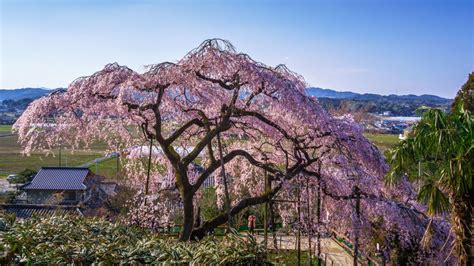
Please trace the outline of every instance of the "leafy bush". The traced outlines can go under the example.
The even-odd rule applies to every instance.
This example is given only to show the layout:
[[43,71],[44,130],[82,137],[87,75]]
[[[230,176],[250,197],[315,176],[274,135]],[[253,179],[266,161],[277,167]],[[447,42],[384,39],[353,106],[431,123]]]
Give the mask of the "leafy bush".
[[10,183],[26,183],[31,181],[37,173],[37,171],[27,168],[17,174],[17,177],[10,181]]
[[157,235],[145,230],[109,222],[95,218],[86,218],[71,216],[54,216],[49,218],[34,218],[20,222],[16,222],[0,231],[0,264],[24,263],[31,264],[49,264],[68,263],[81,264],[98,263],[115,264],[119,263],[146,264],[178,264],[217,265],[238,264],[253,265],[266,264],[260,255],[264,250],[263,246],[257,243],[252,236],[243,236],[235,232],[222,237],[208,237],[198,242],[179,242],[172,238]]
[[128,186],[124,185],[119,185],[120,188],[115,196],[109,198],[107,202],[108,202],[108,208],[115,214],[120,214],[124,215],[129,211],[128,208],[127,201],[131,200],[136,193],[136,191]]
[[202,218],[206,221],[210,220],[220,214],[221,212],[217,206],[217,198],[216,189],[213,187],[209,187],[204,189],[203,190],[203,195],[200,203]]
[[7,191],[5,192],[0,192],[0,203],[14,203],[15,200],[18,193],[17,191]]

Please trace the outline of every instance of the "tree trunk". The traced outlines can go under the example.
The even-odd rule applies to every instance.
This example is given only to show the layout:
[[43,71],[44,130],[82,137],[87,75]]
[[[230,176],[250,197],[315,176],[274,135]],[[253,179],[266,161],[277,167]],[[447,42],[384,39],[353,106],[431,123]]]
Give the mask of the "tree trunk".
[[183,205],[184,209],[183,212],[184,216],[183,223],[183,230],[181,233],[179,240],[182,241],[187,241],[191,239],[191,234],[193,229],[194,221],[194,212],[193,199],[193,195],[187,195],[183,197]]
[[467,221],[470,225],[469,229],[470,235],[470,248],[468,262],[469,265],[474,265],[474,188],[470,191],[472,192],[471,195],[470,200],[471,198],[470,205],[470,210],[467,212],[470,217],[470,222],[469,220]]
[[459,265],[474,265],[474,254],[472,225],[473,223],[473,211],[472,201],[467,192],[464,197],[456,199],[452,210],[452,226],[455,236],[454,245],[454,249]]
[[474,186],[473,186],[465,197],[467,204],[468,209],[466,213],[467,217],[466,218],[466,223],[468,226],[468,236],[470,248],[468,251],[469,256],[468,259],[468,265],[474,265]]

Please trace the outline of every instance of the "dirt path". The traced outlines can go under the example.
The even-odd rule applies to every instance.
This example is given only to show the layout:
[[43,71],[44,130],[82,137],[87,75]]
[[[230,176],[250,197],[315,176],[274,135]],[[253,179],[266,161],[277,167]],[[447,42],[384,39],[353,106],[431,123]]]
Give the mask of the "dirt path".
[[83,167],[87,168],[91,166],[102,162],[107,161],[118,156],[118,153],[114,152],[109,154],[95,159],[86,163],[82,164],[76,167]]
[[[326,261],[327,265],[352,265],[352,256],[349,254],[338,244],[333,239],[329,238],[321,238],[321,244],[323,257],[327,256]],[[292,249],[296,249],[296,238],[293,236],[287,236],[277,235],[277,242],[279,248],[288,250]],[[308,249],[308,238],[301,238],[301,250],[306,253]],[[273,239],[270,235],[269,238],[268,248],[273,250]],[[316,238],[314,237],[311,242],[312,242],[312,249],[315,249]],[[257,239],[259,241],[263,241],[263,236],[258,234]]]

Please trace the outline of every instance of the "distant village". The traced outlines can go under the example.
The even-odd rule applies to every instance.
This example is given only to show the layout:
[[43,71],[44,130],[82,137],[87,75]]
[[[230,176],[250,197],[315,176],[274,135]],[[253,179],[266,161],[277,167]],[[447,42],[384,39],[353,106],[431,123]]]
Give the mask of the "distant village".
[[392,116],[390,112],[384,112],[380,114],[373,115],[374,119],[369,121],[361,121],[364,127],[366,132],[378,133],[393,134],[399,134],[401,139],[411,130],[411,127],[419,121],[420,121],[421,117],[415,116],[411,117],[407,116]]
[[30,103],[34,100],[30,98],[24,98],[26,99],[14,100],[9,99],[1,101],[0,102],[0,125],[10,125],[14,123],[21,115],[28,105]]

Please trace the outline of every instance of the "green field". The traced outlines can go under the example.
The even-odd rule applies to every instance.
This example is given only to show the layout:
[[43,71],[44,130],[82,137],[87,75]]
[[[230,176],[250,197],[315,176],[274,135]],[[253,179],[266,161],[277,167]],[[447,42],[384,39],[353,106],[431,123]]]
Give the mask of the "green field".
[[399,141],[399,136],[395,134],[383,134],[365,133],[364,135],[371,141],[383,152],[384,152],[394,147],[400,140]]
[[0,125],[0,132],[9,131],[11,131],[12,125]]
[[10,125],[0,125],[0,136],[3,135],[11,134],[12,126]]
[[[33,152],[28,156],[22,154],[22,148],[17,142],[18,138],[16,135],[10,136],[3,136],[10,133],[11,126],[5,125],[0,125],[0,176],[4,176],[13,173],[17,173],[27,168],[35,170],[45,166],[59,166],[59,149],[55,150],[52,154],[46,155],[39,152]],[[76,150],[73,154],[70,150],[63,148],[61,151],[61,166],[78,166],[93,160],[104,155],[105,145],[101,144],[96,145],[92,145],[91,149],[85,150]],[[112,159],[97,164],[97,167],[94,165],[89,168],[94,171],[98,170],[99,174],[111,177],[115,177],[116,173],[116,159]]]
[[[99,175],[105,176],[110,178],[111,179],[115,180],[117,177],[117,158],[112,158],[105,161],[101,162],[97,164],[94,164],[89,167],[90,170]],[[120,168],[120,164],[118,167]]]

